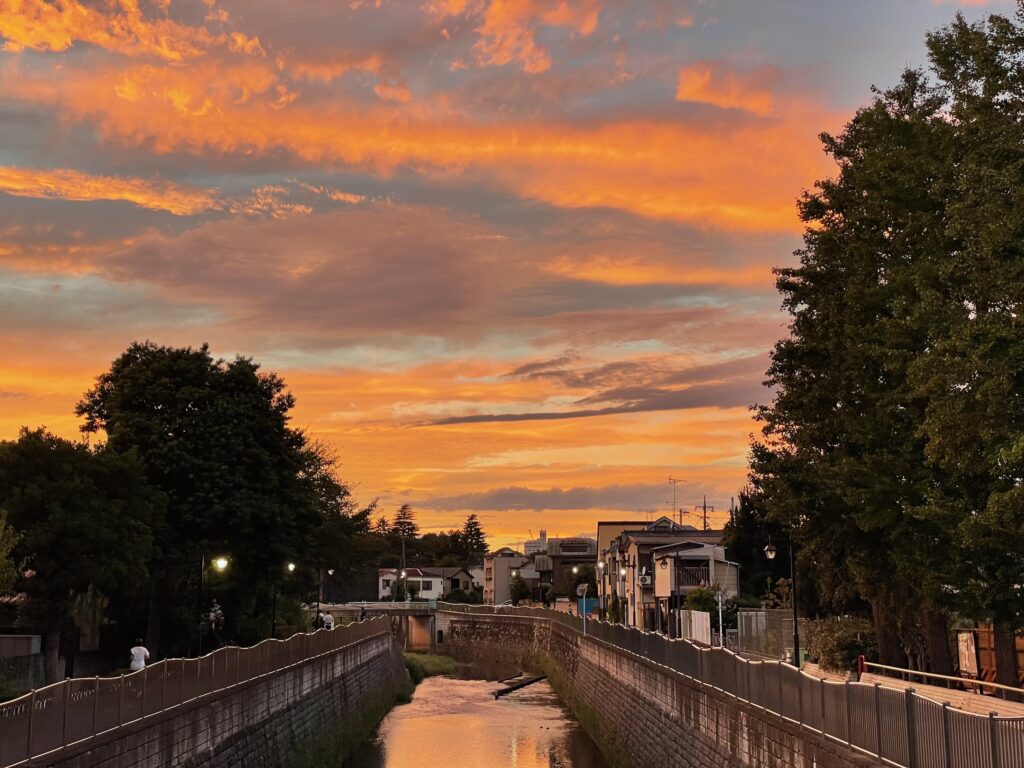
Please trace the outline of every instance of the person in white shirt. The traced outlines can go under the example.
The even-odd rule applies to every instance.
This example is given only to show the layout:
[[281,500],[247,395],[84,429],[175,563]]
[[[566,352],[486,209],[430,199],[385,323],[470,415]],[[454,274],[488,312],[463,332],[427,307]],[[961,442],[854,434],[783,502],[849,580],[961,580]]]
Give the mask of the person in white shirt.
[[143,641],[140,637],[136,642],[135,646],[131,648],[130,652],[131,658],[130,666],[131,670],[140,670],[144,668],[150,657],[149,652],[143,644]]
[[323,619],[323,625],[325,629],[330,630],[334,629],[334,619],[333,615],[329,613],[325,613]]

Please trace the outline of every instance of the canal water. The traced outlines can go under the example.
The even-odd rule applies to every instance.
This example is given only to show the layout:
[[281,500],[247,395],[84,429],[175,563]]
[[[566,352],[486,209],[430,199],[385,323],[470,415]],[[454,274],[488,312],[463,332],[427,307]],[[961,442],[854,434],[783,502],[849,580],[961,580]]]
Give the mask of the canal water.
[[564,707],[548,683],[543,680],[495,700],[493,692],[505,686],[491,681],[440,677],[431,677],[418,684],[411,703],[394,708],[382,722],[374,739],[361,747],[345,764],[345,768],[607,768],[607,764],[592,741]]

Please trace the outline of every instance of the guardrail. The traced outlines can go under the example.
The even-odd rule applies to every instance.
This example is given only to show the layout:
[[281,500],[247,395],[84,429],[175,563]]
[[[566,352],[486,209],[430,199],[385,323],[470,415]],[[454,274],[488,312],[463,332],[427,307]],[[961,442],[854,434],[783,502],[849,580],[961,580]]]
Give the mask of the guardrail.
[[554,622],[661,665],[726,694],[899,768],[1019,768],[1024,765],[1024,718],[998,717],[994,712],[986,716],[956,710],[947,702],[939,702],[920,696],[910,687],[903,691],[881,686],[816,678],[780,661],[747,660],[726,649],[702,647],[684,639],[669,639],[659,634],[543,609],[439,604],[439,610],[454,613],[489,615],[512,615]]
[[112,677],[74,678],[39,689],[0,705],[0,768],[9,768],[123,726],[203,698],[210,697],[234,687],[332,653],[372,637],[390,633],[390,623],[385,619],[374,619],[333,629],[294,635],[286,640],[267,640],[249,648],[225,647],[199,658],[163,660],[134,673]]
[[995,691],[1003,700],[1009,695],[1024,696],[1024,691],[1021,687],[1004,685],[979,679],[938,674],[885,665],[868,661],[861,655],[858,659],[858,674],[862,675],[873,670],[880,670],[884,676],[897,678],[911,683],[913,678],[920,678],[923,683],[932,680],[940,680],[944,687],[950,688],[950,684],[964,690],[979,688]]

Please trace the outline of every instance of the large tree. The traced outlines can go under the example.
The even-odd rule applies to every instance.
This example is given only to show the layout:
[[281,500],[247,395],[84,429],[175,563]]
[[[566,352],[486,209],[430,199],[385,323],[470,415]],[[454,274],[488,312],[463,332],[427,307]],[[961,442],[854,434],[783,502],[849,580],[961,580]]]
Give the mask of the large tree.
[[[108,449],[120,453],[136,452],[143,462],[149,483],[167,496],[167,513],[155,532],[147,642],[154,653],[163,636],[176,652],[185,651],[195,630],[195,604],[201,563],[216,555],[226,555],[231,563],[218,592],[230,636],[251,641],[266,631],[272,593],[282,580],[284,564],[312,551],[326,515],[341,511],[343,493],[302,432],[288,425],[294,399],[278,375],[262,372],[254,361],[240,356],[229,362],[213,358],[207,346],[175,348],[135,342],[117,358],[77,406],[77,413],[85,419],[83,431],[106,433]],[[312,577],[307,575],[302,588],[312,588]],[[313,573],[312,564],[302,572]]]
[[489,551],[486,536],[476,514],[469,514],[462,528],[459,543],[462,550],[463,565],[468,566],[481,563],[484,556]]
[[24,430],[17,441],[0,442],[0,509],[17,536],[11,553],[22,569],[16,587],[27,596],[24,619],[43,633],[45,670],[48,683],[58,680],[58,655],[62,631],[75,628],[72,613],[76,599],[94,588],[106,595],[145,596],[146,568],[152,545],[150,524],[162,501],[148,489],[139,461],[131,454],[121,456],[108,449],[93,451],[83,444],[75,444],[41,430]]
[[923,646],[928,664],[939,672],[950,668],[946,615],[952,610],[996,622],[1003,680],[1014,676],[1009,639],[1022,614],[1020,537],[1024,530],[1024,502],[1020,488],[1024,471],[1024,403],[1024,330],[1020,321],[1024,288],[1024,198],[1019,193],[1024,160],[1024,40],[1020,24],[999,16],[971,25],[958,15],[953,24],[929,37],[932,78],[913,70],[856,115],[841,135],[822,138],[839,171],[801,201],[800,212],[808,226],[798,268],[779,270],[778,286],[792,318],[791,335],[776,346],[769,375],[776,400],[759,411],[766,438],[753,448],[753,485],[768,501],[771,512],[795,533],[805,562],[816,570],[824,595],[839,605],[861,597],[871,604],[883,661],[903,663]]

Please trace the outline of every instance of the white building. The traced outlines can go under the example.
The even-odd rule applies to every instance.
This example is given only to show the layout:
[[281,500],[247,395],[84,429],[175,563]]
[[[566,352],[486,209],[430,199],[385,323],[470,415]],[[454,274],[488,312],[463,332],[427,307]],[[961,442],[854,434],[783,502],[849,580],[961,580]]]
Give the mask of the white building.
[[[409,567],[405,572],[406,594],[414,590],[418,599],[433,600],[441,599],[452,591],[457,589],[469,593],[473,587],[473,576],[464,569],[456,567],[435,567],[419,568]],[[395,582],[401,578],[401,569],[383,568],[379,570],[378,594],[381,600],[388,600],[392,598]]]

